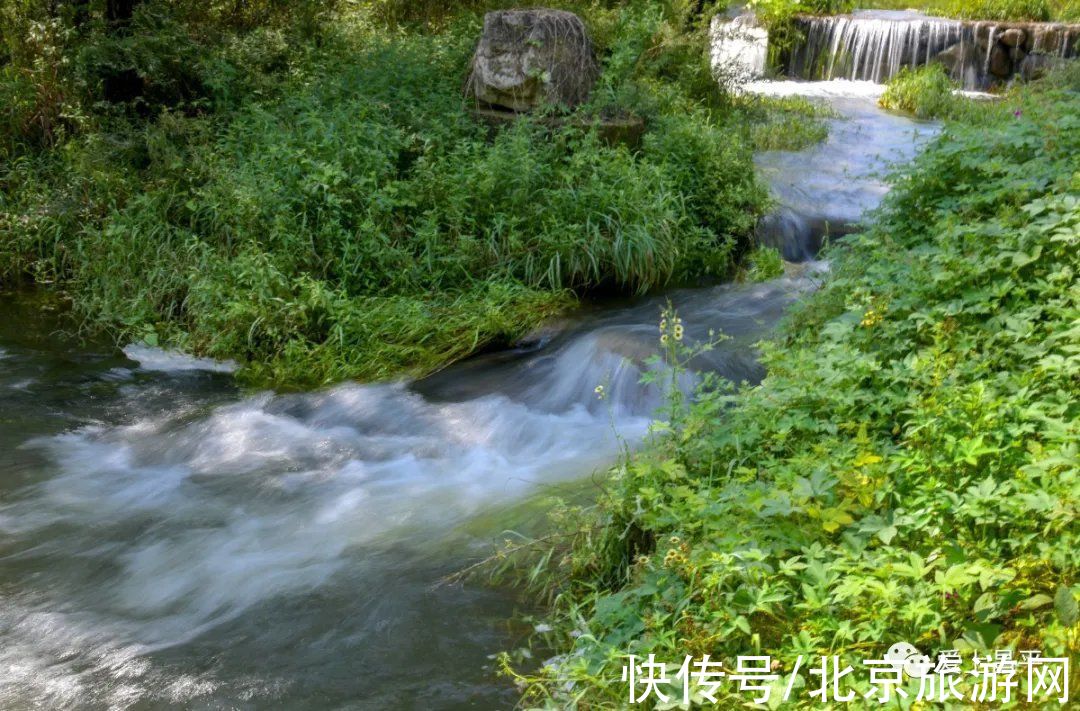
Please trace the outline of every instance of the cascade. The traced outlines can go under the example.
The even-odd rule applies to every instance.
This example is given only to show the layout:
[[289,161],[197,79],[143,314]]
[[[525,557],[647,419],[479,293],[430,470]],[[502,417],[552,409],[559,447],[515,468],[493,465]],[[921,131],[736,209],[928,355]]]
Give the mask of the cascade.
[[856,13],[852,15],[805,18],[803,27],[807,38],[792,54],[789,65],[790,75],[806,78],[868,80],[880,83],[885,82],[902,68],[926,64],[946,49],[964,39],[964,26],[960,21],[929,17],[917,13],[876,11]]
[[747,12],[727,22],[720,16],[715,18],[710,28],[711,38],[711,61],[713,70],[722,76],[731,77],[737,80],[754,80],[762,77],[766,74],[768,43],[768,33],[759,23],[755,15]]

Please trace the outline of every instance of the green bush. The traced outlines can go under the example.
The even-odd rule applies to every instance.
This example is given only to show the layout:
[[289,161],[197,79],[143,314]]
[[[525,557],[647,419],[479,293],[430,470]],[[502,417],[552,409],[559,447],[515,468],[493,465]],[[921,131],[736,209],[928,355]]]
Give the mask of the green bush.
[[762,282],[782,276],[784,272],[784,261],[779,250],[768,247],[760,246],[749,253],[744,261],[745,269],[744,277],[747,281],[756,282]]

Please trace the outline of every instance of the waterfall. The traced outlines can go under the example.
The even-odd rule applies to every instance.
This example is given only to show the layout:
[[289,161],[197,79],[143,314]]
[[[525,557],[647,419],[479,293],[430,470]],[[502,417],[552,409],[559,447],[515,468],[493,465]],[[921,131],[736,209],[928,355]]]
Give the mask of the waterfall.
[[963,22],[929,17],[917,13],[872,11],[850,15],[806,18],[803,27],[807,39],[792,53],[789,70],[792,75],[805,78],[868,80],[880,83],[886,81],[906,66],[911,67],[927,63],[941,52],[963,39]]
[[713,70],[719,75],[732,78],[738,81],[748,81],[763,77],[766,71],[768,44],[768,32],[759,24],[755,15],[748,13],[739,16],[730,21],[723,21],[720,16],[714,19],[711,28],[711,61]]

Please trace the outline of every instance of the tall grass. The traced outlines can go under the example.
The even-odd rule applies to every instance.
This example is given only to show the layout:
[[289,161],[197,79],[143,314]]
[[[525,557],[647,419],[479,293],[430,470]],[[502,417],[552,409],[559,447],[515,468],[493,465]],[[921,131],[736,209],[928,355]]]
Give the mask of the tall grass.
[[[668,62],[672,52],[704,61],[706,49],[679,38],[685,15],[644,0],[615,8],[597,6],[594,22],[603,41],[605,72],[593,103],[562,128],[526,118],[493,133],[473,119],[460,92],[481,17],[458,13],[435,29],[386,31],[382,15],[344,13],[312,35],[283,23],[189,14],[171,3],[146,0],[133,22],[139,33],[78,35],[77,67],[62,81],[75,92],[61,104],[62,128],[43,141],[16,120],[6,128],[12,146],[0,187],[0,281],[30,279],[64,288],[85,328],[110,328],[120,340],[145,339],[244,362],[244,376],[266,383],[307,386],[342,378],[428,372],[487,344],[510,341],[581,294],[600,289],[633,293],[728,272],[765,200],[754,178],[747,132],[723,118],[724,97],[714,82]],[[613,110],[637,112],[648,120],[642,146],[608,145],[585,125]],[[105,66],[134,68],[146,91],[126,102],[103,101],[91,81]],[[196,28],[214,29],[206,45],[196,43]],[[2,90],[21,91],[13,79]]]

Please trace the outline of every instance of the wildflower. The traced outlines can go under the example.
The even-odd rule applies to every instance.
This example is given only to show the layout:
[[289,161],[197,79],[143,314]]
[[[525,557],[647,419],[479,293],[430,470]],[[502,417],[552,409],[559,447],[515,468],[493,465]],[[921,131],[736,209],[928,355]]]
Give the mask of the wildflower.
[[1022,115],[1022,109],[1018,109],[1013,112],[1014,118],[1020,118]]
[[676,549],[669,549],[665,555],[663,563],[665,567],[670,567],[685,562],[685,557],[681,552]]
[[684,333],[682,325],[677,325],[674,327],[673,336],[676,341],[681,341],[683,337],[683,333]]
[[668,336],[666,333],[661,335],[660,340],[661,344],[667,345],[666,344],[668,340]]
[[599,399],[603,399],[605,395],[605,390],[603,385],[597,385],[594,391],[597,395]]

